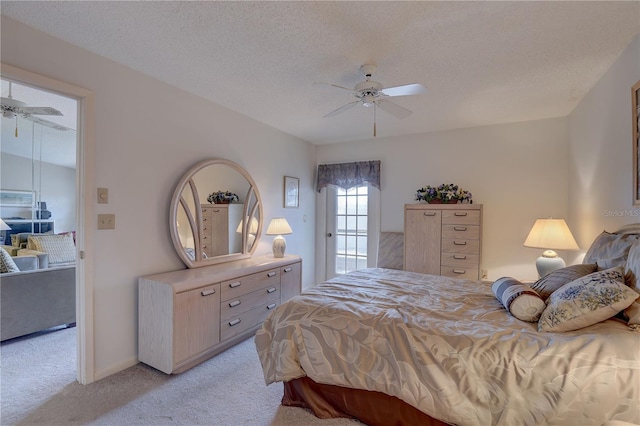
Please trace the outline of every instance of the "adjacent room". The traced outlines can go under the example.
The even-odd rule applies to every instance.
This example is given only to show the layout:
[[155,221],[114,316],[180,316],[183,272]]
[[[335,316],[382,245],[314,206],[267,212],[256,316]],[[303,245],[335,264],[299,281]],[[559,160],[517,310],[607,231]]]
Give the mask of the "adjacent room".
[[214,424],[289,425],[412,424],[640,425],[640,241],[640,2],[367,2],[157,2],[2,2],[0,47],[2,112],[0,207],[2,326],[1,424]]

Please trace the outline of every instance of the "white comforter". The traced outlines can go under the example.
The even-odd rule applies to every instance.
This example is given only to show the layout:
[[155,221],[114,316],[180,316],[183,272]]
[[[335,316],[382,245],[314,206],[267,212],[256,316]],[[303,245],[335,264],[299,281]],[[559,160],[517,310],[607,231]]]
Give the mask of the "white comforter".
[[477,282],[384,269],[367,269],[354,272],[309,289],[277,308],[258,331],[255,340],[267,384],[306,376],[320,383],[382,392],[397,397],[435,418],[457,425],[600,425],[608,420],[620,420],[640,424],[640,333],[630,331],[624,322],[612,319],[578,331],[563,333],[538,333],[535,323],[526,323],[512,317],[492,294],[489,285]]

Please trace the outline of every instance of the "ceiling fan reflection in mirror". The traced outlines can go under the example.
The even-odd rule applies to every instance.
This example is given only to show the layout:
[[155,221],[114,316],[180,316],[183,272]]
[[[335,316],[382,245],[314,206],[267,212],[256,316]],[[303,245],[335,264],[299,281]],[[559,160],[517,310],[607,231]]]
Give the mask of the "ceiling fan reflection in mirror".
[[422,84],[416,83],[386,88],[380,83],[372,80],[372,76],[377,66],[368,64],[360,67],[360,71],[364,74],[365,81],[359,83],[352,89],[333,84],[317,83],[324,85],[349,93],[358,99],[346,104],[330,112],[323,117],[327,118],[332,117],[349,109],[357,105],[361,105],[365,107],[373,107],[374,113],[373,136],[376,137],[376,113],[378,107],[393,116],[400,119],[405,118],[412,114],[412,111],[389,100],[390,97],[405,96],[422,94],[426,93],[426,89]]
[[73,130],[67,127],[35,116],[36,115],[63,116],[63,114],[58,110],[52,107],[33,107],[29,106],[24,102],[17,100],[12,97],[12,82],[9,80],[9,90],[8,97],[1,97],[0,109],[3,117],[11,119],[16,118],[16,122],[15,137],[18,137],[17,117],[22,117],[33,122],[62,131]]

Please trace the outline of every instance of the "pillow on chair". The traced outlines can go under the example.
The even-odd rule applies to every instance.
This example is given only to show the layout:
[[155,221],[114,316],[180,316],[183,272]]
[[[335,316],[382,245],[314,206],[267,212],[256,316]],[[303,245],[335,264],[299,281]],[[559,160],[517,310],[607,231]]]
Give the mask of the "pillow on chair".
[[34,250],[47,253],[49,256],[49,265],[54,265],[62,263],[71,263],[76,261],[76,250],[72,234],[60,235],[46,234],[48,235],[31,235],[28,239],[28,246]]
[[8,252],[4,249],[0,247],[0,273],[19,272],[19,269]]

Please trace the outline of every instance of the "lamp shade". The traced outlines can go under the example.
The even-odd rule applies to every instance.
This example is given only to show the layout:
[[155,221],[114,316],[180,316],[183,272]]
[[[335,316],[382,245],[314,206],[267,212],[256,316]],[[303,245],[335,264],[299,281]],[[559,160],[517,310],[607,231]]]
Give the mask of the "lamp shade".
[[[258,224],[259,226],[258,220],[254,217],[252,217],[250,221],[247,219],[249,218],[245,219],[250,223],[248,231],[249,234],[256,234],[258,229]],[[245,222],[241,221],[238,226],[236,230],[237,233],[242,233],[242,228],[244,223]]]
[[0,231],[11,230],[11,226],[10,228],[1,218],[0,220]]
[[524,243],[525,247],[539,248],[555,250],[580,250],[569,228],[564,219],[550,219],[537,219],[532,228]]
[[266,235],[279,235],[292,234],[292,230],[286,219],[287,218],[280,217],[278,218],[273,218],[270,223],[266,231]]

